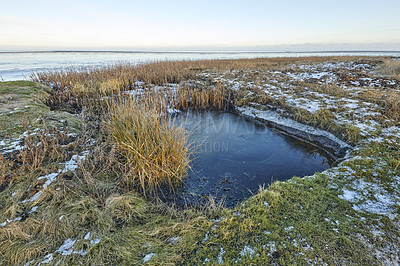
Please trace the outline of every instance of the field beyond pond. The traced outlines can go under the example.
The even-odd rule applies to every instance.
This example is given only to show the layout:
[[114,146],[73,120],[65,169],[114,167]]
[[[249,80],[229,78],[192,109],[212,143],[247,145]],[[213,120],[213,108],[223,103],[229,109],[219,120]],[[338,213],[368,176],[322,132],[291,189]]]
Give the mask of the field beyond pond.
[[[134,66],[126,64],[106,66],[98,68],[69,68],[53,72],[33,73],[30,81],[0,82],[0,265],[161,265],[203,265],[327,264],[398,265],[400,259],[400,59],[391,57],[306,57],[302,58],[284,58],[158,62]],[[249,198],[234,207],[227,208],[223,201],[202,195],[201,204],[184,204],[171,199],[186,180],[196,153],[190,142],[190,133],[173,117],[184,111],[197,112],[228,112],[272,128],[280,133],[322,149],[334,161],[329,169],[304,177],[294,177],[263,186]]]

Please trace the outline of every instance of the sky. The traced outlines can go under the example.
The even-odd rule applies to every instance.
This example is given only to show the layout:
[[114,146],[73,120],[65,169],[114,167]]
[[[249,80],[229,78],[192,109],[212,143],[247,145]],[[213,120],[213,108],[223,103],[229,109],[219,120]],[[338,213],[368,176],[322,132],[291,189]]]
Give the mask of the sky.
[[178,0],[161,1],[151,0],[130,1],[114,0],[71,0],[67,1],[53,0],[0,0],[0,50],[169,50],[226,50],[271,51],[378,50],[400,50],[400,0],[338,0],[334,1],[300,0],[248,0],[244,1],[230,0],[204,0],[200,1]]

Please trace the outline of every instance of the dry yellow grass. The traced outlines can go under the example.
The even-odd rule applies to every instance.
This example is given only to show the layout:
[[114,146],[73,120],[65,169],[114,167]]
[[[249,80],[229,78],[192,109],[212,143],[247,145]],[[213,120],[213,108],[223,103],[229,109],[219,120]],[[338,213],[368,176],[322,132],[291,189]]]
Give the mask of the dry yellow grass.
[[178,127],[174,125],[173,121],[169,121],[168,117],[160,114],[156,108],[149,108],[149,106],[142,105],[132,97],[121,98],[117,101],[109,101],[109,117],[107,123],[110,133],[122,156],[125,167],[124,182],[129,186],[133,186],[140,187],[144,193],[148,192],[154,192],[162,186],[166,185],[171,189],[184,178],[189,165],[189,161],[190,152],[188,144],[188,134],[184,131],[183,127]]
[[388,95],[384,98],[383,103],[383,104],[385,108],[385,114],[391,119],[398,121],[400,120],[400,95],[397,93],[395,93],[391,92],[393,93],[388,93]]
[[82,84],[94,90],[105,87],[103,83],[111,81],[118,83],[122,89],[134,89],[136,81],[142,81],[150,84],[161,85],[167,83],[176,83],[193,78],[196,74],[208,69],[217,70],[280,70],[288,68],[292,64],[304,62],[309,63],[319,63],[328,60],[341,60],[339,61],[353,60],[353,57],[302,57],[296,58],[291,57],[287,58],[267,58],[245,59],[210,60],[182,61],[173,61],[155,62],[141,65],[123,64],[118,64],[106,66],[99,68],[69,68],[57,71],[35,73],[30,76],[35,81],[50,84],[60,90],[66,89],[80,91]]
[[400,61],[390,60],[384,60],[384,62],[380,70],[381,73],[387,75],[389,75],[396,78],[400,78]]

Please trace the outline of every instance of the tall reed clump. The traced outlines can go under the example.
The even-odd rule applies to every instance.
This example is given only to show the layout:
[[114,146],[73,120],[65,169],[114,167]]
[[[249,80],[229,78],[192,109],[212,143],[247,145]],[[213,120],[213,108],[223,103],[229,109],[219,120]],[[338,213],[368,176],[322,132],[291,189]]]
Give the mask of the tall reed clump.
[[177,109],[185,111],[189,109],[204,110],[210,109],[219,110],[227,110],[230,108],[231,96],[231,92],[226,88],[220,84],[216,84],[215,88],[199,87],[194,87],[188,86],[180,87],[175,93],[169,100],[170,104],[174,106]]
[[383,99],[382,104],[384,108],[384,112],[386,116],[395,121],[400,121],[400,96],[399,94],[394,92],[389,92]]
[[390,60],[385,60],[380,70],[381,73],[385,75],[389,75],[396,78],[400,78],[400,61]]
[[125,97],[114,100],[108,102],[109,110],[109,117],[107,123],[110,133],[121,154],[123,162],[125,166],[124,183],[130,187],[138,187],[143,190],[144,194],[151,194],[160,188],[166,186],[172,190],[184,177],[189,166],[190,159],[190,148],[188,144],[188,135],[182,126],[178,127],[166,116],[160,115],[155,108],[144,107],[134,97]]

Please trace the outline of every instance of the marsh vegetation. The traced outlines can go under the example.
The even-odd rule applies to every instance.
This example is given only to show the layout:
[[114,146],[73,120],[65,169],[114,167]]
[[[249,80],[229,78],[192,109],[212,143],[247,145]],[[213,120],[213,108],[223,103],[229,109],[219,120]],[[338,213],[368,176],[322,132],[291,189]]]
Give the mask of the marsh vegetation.
[[[342,57],[316,57],[312,58],[291,58],[158,62],[136,66],[124,64],[92,68],[74,68],[32,75],[33,82],[8,82],[0,84],[1,103],[0,130],[0,264],[65,264],[76,265],[143,264],[260,264],[271,263],[381,264],[398,262],[400,192],[398,188],[400,172],[399,78],[394,66],[399,62],[390,58]],[[233,111],[262,122],[304,130],[320,137],[336,138],[342,146],[351,145],[346,155],[331,168],[304,178],[294,177],[285,182],[275,182],[230,210],[209,198],[203,206],[178,208],[174,204],[161,201],[154,192],[161,189],[172,190],[182,181],[189,167],[191,152],[187,132],[173,122],[173,113],[187,110]]]

